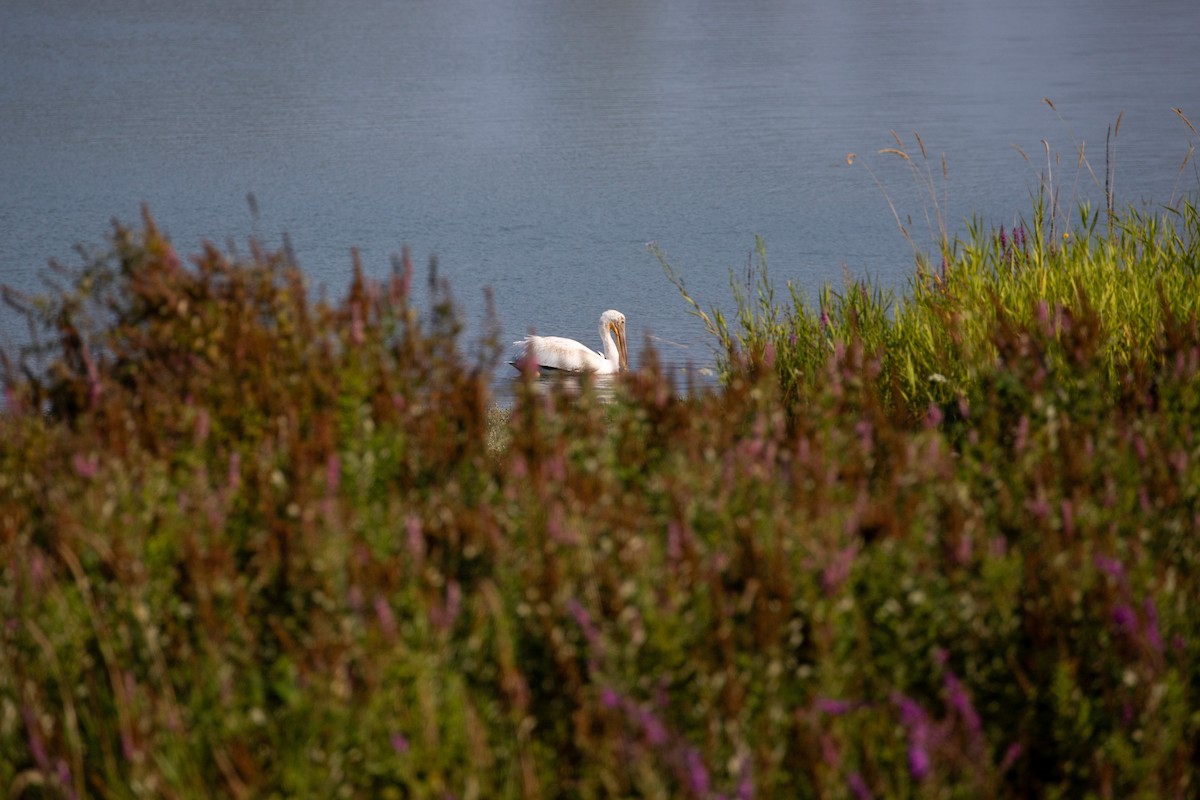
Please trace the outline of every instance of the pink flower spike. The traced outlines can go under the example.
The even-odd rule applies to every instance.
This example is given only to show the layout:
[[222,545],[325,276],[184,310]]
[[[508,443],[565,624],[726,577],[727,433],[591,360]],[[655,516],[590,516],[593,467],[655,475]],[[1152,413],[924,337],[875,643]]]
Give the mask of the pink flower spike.
[[90,480],[95,477],[98,471],[99,463],[98,457],[94,454],[85,457],[82,453],[76,453],[73,459],[73,465],[76,471],[80,476]]
[[326,469],[326,489],[327,495],[331,496],[337,493],[340,484],[341,472],[341,464],[340,459],[337,453],[330,453],[327,460]]
[[688,748],[685,757],[690,784],[694,794],[703,798],[709,793],[710,784],[708,771],[699,752],[694,748]]
[[1030,425],[1030,421],[1027,415],[1023,414],[1018,421],[1014,435],[1014,442],[1013,447],[1016,452],[1023,452],[1029,442]]
[[394,615],[385,597],[379,596],[375,598],[374,606],[376,615],[381,631],[388,640],[394,640],[396,632],[396,623]]
[[847,778],[847,786],[857,800],[873,800],[873,795],[870,790],[865,781],[859,773],[855,772],[850,774]]
[[230,494],[237,492],[240,486],[240,467],[241,457],[238,452],[233,452],[230,457],[228,473],[227,490]]
[[452,627],[458,616],[461,606],[461,588],[458,582],[451,580],[447,585],[443,601],[432,606],[429,611],[430,623],[439,630],[446,631]]
[[668,524],[667,537],[667,550],[668,558],[672,564],[678,563],[682,557],[682,541],[681,524],[676,520],[672,519]]
[[642,729],[646,737],[647,742],[653,746],[660,746],[664,744],[668,741],[668,736],[666,728],[660,719],[651,711],[644,709],[640,709],[640,721]]
[[756,789],[749,760],[747,760],[743,766],[739,781],[737,793],[737,800],[753,800],[756,794]]
[[946,691],[951,705],[959,713],[971,734],[977,737],[982,731],[981,719],[975,709],[968,693],[957,677],[952,672],[947,671],[945,678]]
[[1145,621],[1145,632],[1146,642],[1157,655],[1163,652],[1164,645],[1159,626],[1159,619],[1155,603],[1152,598],[1148,597],[1143,601],[1143,614]]
[[823,697],[819,697],[814,703],[814,708],[819,712],[831,716],[839,716],[848,713],[856,708],[858,705],[850,701]]
[[1119,580],[1123,580],[1125,573],[1124,566],[1120,560],[1099,554],[1093,556],[1093,562],[1095,566],[1110,576]]
[[202,443],[206,441],[210,433],[211,427],[210,416],[206,408],[200,408],[197,413],[194,436],[196,443]]
[[941,425],[944,420],[944,414],[941,408],[934,403],[930,403],[928,410],[926,414],[925,425],[928,428],[935,428]]
[[931,769],[931,762],[930,757],[923,743],[914,743],[909,748],[908,758],[910,773],[915,780],[920,781],[924,780],[928,775]]
[[1022,748],[1019,742],[1013,742],[1007,749],[1004,757],[999,768],[1001,773],[1005,772],[1013,766],[1021,754]]
[[406,546],[410,556],[419,569],[424,563],[426,551],[425,542],[420,519],[414,515],[410,515],[406,520]]
[[1120,604],[1113,608],[1112,618],[1119,631],[1131,635],[1136,634],[1139,627],[1137,617],[1132,608],[1125,604]]

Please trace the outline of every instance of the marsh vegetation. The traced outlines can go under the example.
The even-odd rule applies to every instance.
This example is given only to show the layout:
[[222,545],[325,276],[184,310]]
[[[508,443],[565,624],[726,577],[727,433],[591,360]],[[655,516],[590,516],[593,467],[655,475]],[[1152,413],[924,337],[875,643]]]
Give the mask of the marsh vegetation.
[[808,296],[773,286],[762,249],[727,316],[694,299],[660,253],[678,287],[710,325],[723,383],[715,392],[672,385],[649,355],[604,394],[543,392],[523,383],[507,412],[491,407],[487,385],[500,352],[493,340],[462,343],[447,287],[435,283],[428,309],[409,304],[413,265],[406,253],[384,283],[357,275],[340,301],[313,301],[287,252],[206,250],[185,263],[147,215],[138,228],[116,227],[108,249],[68,271],[43,299],[9,297],[30,317],[38,342],[3,362],[7,411],[0,423],[0,784],[11,797],[827,797],[1184,797],[1196,794],[1200,745],[1200,216],[1193,201],[1152,212],[1081,207],[1069,222],[1039,196],[1015,230],[982,227],[922,258],[902,293],[857,280]]

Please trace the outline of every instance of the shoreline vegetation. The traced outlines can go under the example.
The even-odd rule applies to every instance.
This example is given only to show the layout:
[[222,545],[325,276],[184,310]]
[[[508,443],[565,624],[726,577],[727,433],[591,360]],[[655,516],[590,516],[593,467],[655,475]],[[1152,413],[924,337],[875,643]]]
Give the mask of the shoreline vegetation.
[[730,314],[703,308],[658,250],[666,274],[715,337],[721,388],[680,393],[650,355],[601,399],[586,380],[578,397],[519,387],[510,410],[490,406],[487,383],[501,352],[494,335],[464,349],[447,287],[436,283],[427,311],[408,304],[413,267],[407,252],[382,284],[356,274],[341,302],[312,302],[287,251],[231,256],[210,247],[185,264],[147,213],[138,229],[116,226],[109,251],[62,275],[57,289],[39,300],[6,294],[41,334],[39,345],[2,361],[7,412],[0,419],[0,787],[11,797],[715,798],[1190,797],[1200,790],[1200,213],[1189,199],[1157,212],[1082,207],[1068,228],[1042,192],[1029,217],[1008,230],[972,225],[969,236],[923,258],[900,297],[862,280],[808,299],[797,288],[775,291],[763,249]]

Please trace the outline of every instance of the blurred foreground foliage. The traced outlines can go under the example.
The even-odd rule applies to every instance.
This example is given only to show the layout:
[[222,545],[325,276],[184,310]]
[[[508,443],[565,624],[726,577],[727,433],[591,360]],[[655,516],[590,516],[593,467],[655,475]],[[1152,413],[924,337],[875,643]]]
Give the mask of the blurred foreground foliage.
[[681,397],[648,354],[605,403],[588,386],[578,398],[521,387],[507,415],[489,408],[488,384],[498,351],[487,341],[465,358],[447,291],[435,285],[429,312],[411,307],[407,255],[382,285],[356,275],[340,303],[313,302],[286,251],[233,256],[209,248],[185,265],[148,216],[40,300],[8,295],[40,332],[39,344],[4,359],[5,414],[0,419],[0,787],[11,797],[247,797],[546,798],[1189,797],[1200,791],[1200,541],[1200,223],[1192,205],[1156,218],[1130,213],[1102,235],[1087,218],[1065,242],[1038,229],[974,233],[935,270],[921,265],[902,301],[864,283],[822,292],[814,310],[798,292],[777,303],[763,263],[736,297],[736,320],[705,313],[720,346],[722,390]]

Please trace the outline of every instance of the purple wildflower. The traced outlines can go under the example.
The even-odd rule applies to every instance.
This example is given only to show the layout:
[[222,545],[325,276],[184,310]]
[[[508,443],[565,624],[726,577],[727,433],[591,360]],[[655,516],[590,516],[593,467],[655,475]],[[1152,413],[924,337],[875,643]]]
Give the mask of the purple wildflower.
[[600,643],[600,633],[587,609],[574,597],[567,601],[567,611],[578,625],[590,647],[598,647]]
[[381,630],[386,638],[390,640],[394,639],[396,631],[396,623],[394,615],[385,597],[379,596],[375,598],[374,606],[377,619]]
[[953,672],[947,670],[944,679],[946,690],[951,705],[959,714],[973,737],[978,737],[982,730],[982,726],[980,718],[965,687]]
[[658,716],[648,709],[639,708],[638,713],[640,725],[648,743],[656,747],[665,744],[669,739],[666,727]]
[[857,800],[873,800],[873,795],[862,776],[857,772],[853,772],[846,778],[847,786]]
[[76,453],[73,458],[73,465],[76,471],[80,476],[90,480],[97,474],[99,465],[99,458],[94,454],[85,456],[81,453]]
[[103,386],[98,369],[88,349],[85,345],[82,351],[82,356],[85,362],[89,388],[89,404],[94,407],[98,402],[100,397],[103,392]]
[[227,490],[230,494],[236,492],[240,486],[240,466],[241,458],[239,453],[235,451],[231,454],[229,462],[227,486]]
[[1036,305],[1036,317],[1038,322],[1047,333],[1050,330],[1049,325],[1050,320],[1048,302],[1044,299],[1040,299]]
[[665,678],[660,678],[657,685],[654,690],[654,697],[653,702],[655,706],[661,709],[666,709],[669,704],[669,681]]
[[425,556],[425,543],[420,520],[414,515],[409,515],[406,521],[406,545],[410,556],[418,568],[423,564]]
[[326,470],[326,491],[328,495],[332,495],[336,493],[340,484],[341,472],[341,464],[339,456],[335,453],[331,453],[327,459]]
[[814,708],[819,712],[831,716],[840,716],[856,709],[858,705],[852,701],[823,697],[818,697],[814,703]]
[[863,419],[855,424],[855,430],[859,438],[864,451],[868,453],[873,451],[874,429],[872,424],[869,420]]
[[899,706],[902,721],[908,732],[909,741],[908,758],[910,773],[915,780],[920,781],[927,777],[931,768],[931,760],[928,752],[929,730],[929,721],[926,713],[917,702],[901,694],[896,694],[892,700]]
[[936,428],[940,426],[944,420],[944,414],[940,407],[935,403],[930,403],[925,420],[925,428]]
[[1019,742],[1013,742],[1006,750],[1004,757],[1000,765],[1000,773],[1006,772],[1016,761],[1022,752],[1022,748]]
[[908,753],[908,760],[910,773],[915,780],[921,781],[928,776],[931,768],[931,760],[925,745],[925,737],[913,737],[910,741],[910,745]]
[[462,595],[460,584],[452,579],[447,585],[443,601],[432,606],[429,612],[431,623],[438,629],[444,631],[452,627],[460,611]]
[[1138,621],[1135,613],[1132,608],[1125,604],[1119,604],[1113,608],[1112,616],[1113,621],[1121,632],[1131,635],[1136,634],[1138,627]]
[[27,729],[28,743],[30,752],[36,764],[43,770],[48,770],[49,762],[45,749],[37,716],[29,706],[22,706],[22,717]]
[[743,762],[740,774],[736,797],[739,800],[751,800],[755,797],[756,791],[751,763],[748,759]]
[[858,550],[855,545],[850,545],[838,552],[826,566],[822,573],[822,584],[827,595],[833,595],[839,589],[849,576]]
[[206,408],[200,408],[197,413],[194,436],[196,443],[202,443],[207,440],[210,433],[211,427],[210,416]]
[[409,741],[405,736],[398,732],[392,734],[390,742],[395,752],[399,754],[405,754],[409,751],[410,747]]
[[[565,482],[567,474],[567,466],[565,457],[560,453],[546,459],[543,463],[543,469],[544,473],[549,479],[559,483]],[[545,396],[549,399],[549,394]]]
[[906,696],[898,693],[893,699],[900,709],[902,723],[908,728],[920,725],[923,726],[927,723],[927,717],[924,710],[917,702]]
[[958,537],[953,556],[956,564],[963,565],[968,564],[971,560],[973,554],[974,544],[973,540],[969,534],[964,533]]
[[667,552],[669,560],[673,563],[677,563],[682,557],[682,541],[681,524],[676,520],[672,519],[668,524],[667,537]]
[[685,763],[689,782],[692,790],[695,795],[702,797],[708,794],[710,789],[710,783],[708,771],[700,754],[695,748],[689,747],[685,753]]
[[74,790],[70,768],[64,759],[60,758],[56,761],[56,775],[65,798],[76,798],[77,796]]
[[1061,501],[1060,507],[1064,534],[1069,537],[1073,536],[1075,528],[1074,508],[1071,500],[1067,498]]
[[546,530],[548,538],[555,543],[565,545],[574,545],[579,543],[580,539],[567,525],[564,507],[561,503],[555,503],[550,508],[547,514]]
[[822,761],[829,766],[836,767],[840,765],[841,761],[841,752],[835,739],[828,734],[823,734],[821,738]]
[[128,761],[133,761],[137,755],[137,749],[134,741],[131,732],[126,729],[122,729],[120,733],[120,739],[123,757]]
[[1145,637],[1148,644],[1156,654],[1161,654],[1163,650],[1163,641],[1160,630],[1156,605],[1153,598],[1147,597],[1143,603],[1143,613],[1145,621]]
[[1039,488],[1035,496],[1025,502],[1026,508],[1036,517],[1039,522],[1044,524],[1048,520],[1051,509],[1047,498],[1044,489]]
[[1125,575],[1124,566],[1120,560],[1100,554],[1096,554],[1093,559],[1095,566],[1112,577],[1118,580],[1123,580]]

